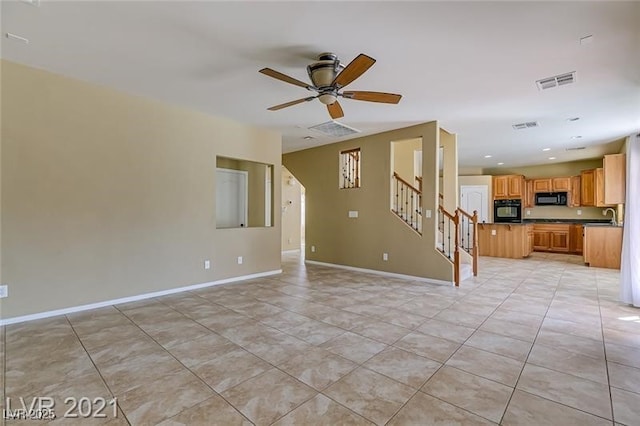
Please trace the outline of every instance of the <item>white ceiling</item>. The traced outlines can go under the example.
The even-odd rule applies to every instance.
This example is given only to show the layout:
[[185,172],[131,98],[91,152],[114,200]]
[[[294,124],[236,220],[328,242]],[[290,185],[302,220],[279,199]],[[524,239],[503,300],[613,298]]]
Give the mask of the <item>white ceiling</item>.
[[[348,89],[401,93],[403,98],[398,106],[343,100],[343,123],[369,134],[437,119],[446,130],[458,134],[460,165],[468,167],[494,167],[501,161],[508,167],[536,164],[574,160],[602,155],[608,143],[640,130],[640,2],[281,2],[88,1],[69,2],[41,0],[38,8],[22,1],[2,1],[2,58],[137,94],[281,131],[285,153],[335,141],[306,128],[330,120],[325,107],[316,100],[275,112],[266,111],[266,107],[308,96],[309,92],[257,73],[263,67],[270,67],[307,82],[305,66],[320,52],[333,51],[346,63],[362,51],[379,61]],[[539,79],[576,70],[577,83],[540,92],[534,82]],[[511,125],[526,121],[539,121],[540,128],[515,131]],[[29,45],[3,37],[7,31],[29,39]],[[580,37],[594,35],[591,44],[580,45]],[[587,146],[587,150],[567,152],[566,147]],[[567,122],[569,117],[581,117],[578,122]],[[316,138],[310,141],[302,139],[309,134]]]

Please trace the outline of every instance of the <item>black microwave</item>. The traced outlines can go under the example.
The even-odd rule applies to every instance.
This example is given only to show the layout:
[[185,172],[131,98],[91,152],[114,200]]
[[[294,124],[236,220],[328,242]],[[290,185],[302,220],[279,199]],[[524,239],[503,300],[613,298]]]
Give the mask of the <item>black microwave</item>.
[[535,193],[535,205],[540,206],[552,206],[550,205],[567,206],[567,192],[551,192],[547,193]]

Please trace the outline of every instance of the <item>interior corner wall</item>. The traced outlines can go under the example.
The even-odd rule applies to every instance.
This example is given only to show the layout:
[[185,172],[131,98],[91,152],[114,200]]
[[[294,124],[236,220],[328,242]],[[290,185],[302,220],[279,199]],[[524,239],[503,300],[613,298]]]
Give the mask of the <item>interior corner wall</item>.
[[[286,154],[283,157],[283,163],[305,187],[306,216],[305,257],[309,260],[422,277],[449,282],[453,281],[453,269],[450,262],[436,250],[436,242],[438,196],[437,192],[439,135],[438,123],[434,121],[419,125]],[[423,156],[423,232],[420,236],[390,210],[391,178],[393,172],[391,162],[391,142],[422,138]],[[352,148],[361,148],[361,187],[356,189],[338,189],[339,152]],[[349,211],[358,211],[358,218],[349,218]],[[383,253],[388,253],[388,261],[382,261]],[[427,210],[431,213],[431,218],[426,217]]]
[[[250,127],[228,120],[142,98],[2,60],[2,234],[1,238],[3,283],[8,284],[10,297],[4,300],[2,316],[8,318],[109,300],[280,269],[280,215],[275,215],[273,227],[230,229],[215,229],[215,184],[216,155],[274,165],[274,176],[280,176],[281,138],[277,133]],[[280,205],[280,185],[274,185],[274,204]],[[212,269],[204,270],[204,259],[211,259]],[[243,264],[237,265],[237,256],[244,256]]]
[[457,146],[457,140],[456,135],[448,132],[440,128],[440,145],[443,149],[442,188],[439,189],[443,195],[443,206],[448,212],[453,213],[457,208],[459,203],[458,188],[458,169]]
[[282,251],[301,249],[301,196],[302,190],[301,185],[289,170],[282,166],[281,182],[282,190],[282,204],[281,208],[282,218]]

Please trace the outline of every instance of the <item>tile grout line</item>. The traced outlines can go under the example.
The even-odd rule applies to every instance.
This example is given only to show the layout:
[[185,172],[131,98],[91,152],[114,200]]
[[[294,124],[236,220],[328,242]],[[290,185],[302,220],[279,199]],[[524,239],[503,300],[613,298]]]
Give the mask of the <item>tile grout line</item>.
[[[115,306],[113,307],[128,319],[148,337],[159,346],[168,354],[187,370],[215,394],[210,397],[205,399],[185,408],[178,413],[164,419],[162,421],[172,418],[187,410],[188,410],[212,398],[216,395],[221,398],[238,412],[241,416],[250,421],[243,413],[227,400],[207,383],[197,374],[175,357],[169,350],[150,335],[138,324],[121,310]],[[183,315],[184,314],[167,305],[165,305]],[[192,339],[196,341],[200,339]],[[200,338],[206,337],[205,335]]]
[[615,424],[615,416],[613,400],[613,395],[610,376],[609,371],[609,367],[607,357],[607,350],[605,340],[604,323],[602,317],[602,313],[600,296],[599,291],[599,275],[597,269],[595,272],[596,289],[596,293],[598,300],[598,309],[600,316],[600,330],[602,334],[602,341],[604,353],[605,370],[607,377],[607,382],[609,394],[609,399],[611,411],[611,419],[613,424]]
[[[107,389],[111,395],[111,397],[117,400],[117,397],[108,384],[88,351],[67,315],[63,315],[65,319],[71,328],[76,338],[82,347],[92,364],[94,368],[98,374],[102,382]],[[125,412],[117,405],[118,412],[122,413],[125,418],[125,420],[130,426],[131,424]]]

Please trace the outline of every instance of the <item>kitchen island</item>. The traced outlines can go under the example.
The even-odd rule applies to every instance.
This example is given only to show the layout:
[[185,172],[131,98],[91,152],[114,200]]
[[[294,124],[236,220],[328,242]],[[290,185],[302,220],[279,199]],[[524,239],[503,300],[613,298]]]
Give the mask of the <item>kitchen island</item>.
[[478,223],[478,237],[479,255],[484,256],[510,258],[518,259],[528,257],[533,250],[533,225],[525,223]]

